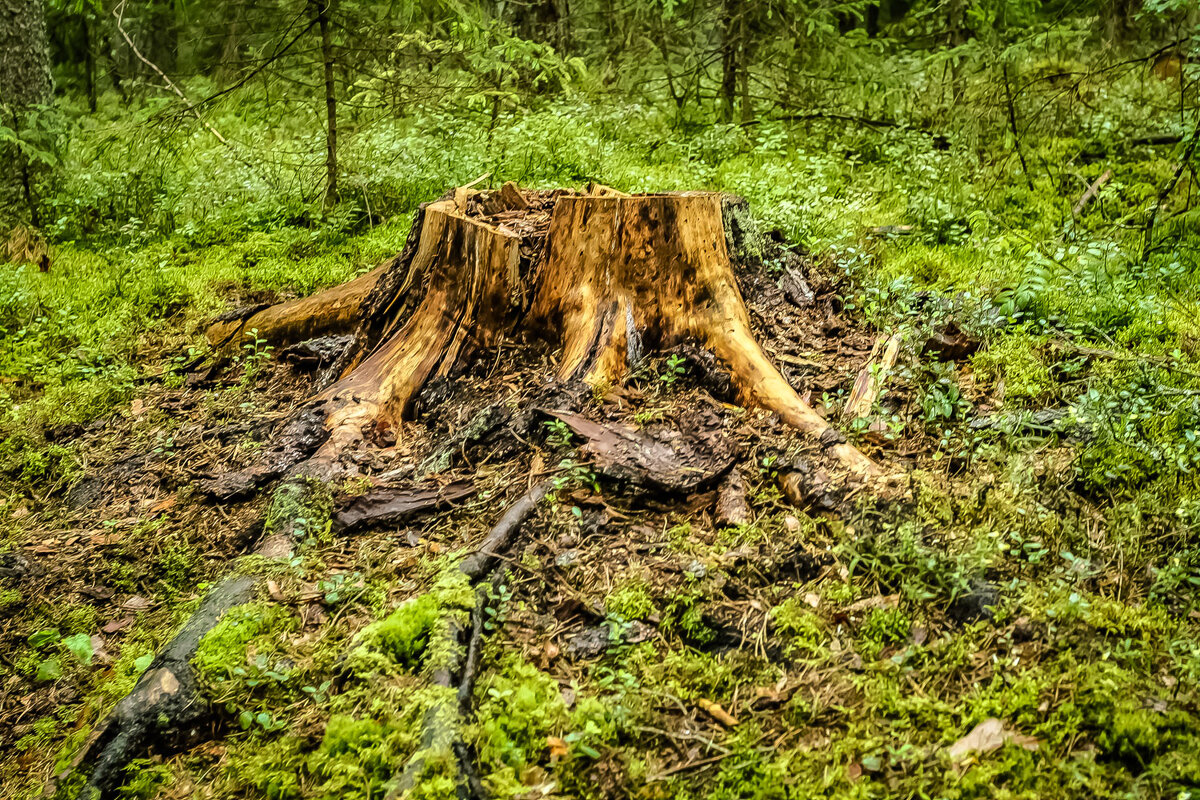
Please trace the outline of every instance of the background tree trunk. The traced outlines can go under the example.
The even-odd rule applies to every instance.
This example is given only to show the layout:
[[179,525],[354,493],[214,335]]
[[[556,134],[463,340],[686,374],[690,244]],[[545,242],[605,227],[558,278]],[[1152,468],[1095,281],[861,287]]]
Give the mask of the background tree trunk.
[[[0,123],[20,133],[25,126],[27,115],[34,106],[50,104],[53,92],[48,39],[42,0],[0,0]],[[13,145],[0,146],[0,223],[12,222],[11,217],[28,218],[36,224],[36,212],[33,204],[32,169],[28,159]]]
[[722,110],[722,120],[727,123],[733,122],[737,90],[738,53],[739,43],[735,29],[740,11],[738,0],[725,0],[722,15],[722,82],[721,86]]
[[329,15],[331,0],[314,0],[313,4],[320,35],[323,67],[327,124],[326,151],[326,174],[325,203],[327,207],[334,205],[338,198],[337,131],[337,112],[336,89]]
[[85,63],[84,68],[85,90],[87,95],[89,111],[95,112],[97,107],[97,91],[95,77],[95,54],[91,26],[87,13],[80,16],[81,28],[81,37],[84,50]]
[[147,58],[168,74],[175,72],[177,67],[179,34],[174,0],[153,0],[148,6],[145,14],[146,18],[143,24],[144,52]]

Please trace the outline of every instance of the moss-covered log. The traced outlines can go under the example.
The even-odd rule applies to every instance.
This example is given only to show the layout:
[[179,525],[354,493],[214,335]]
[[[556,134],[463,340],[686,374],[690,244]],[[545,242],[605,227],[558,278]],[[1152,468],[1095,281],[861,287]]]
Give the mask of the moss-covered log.
[[71,770],[57,779],[61,788],[80,800],[99,800],[112,796],[128,777],[124,769],[132,760],[143,756],[148,749],[170,750],[193,744],[202,738],[202,726],[211,718],[212,710],[200,691],[197,673],[192,663],[204,636],[217,625],[227,612],[253,598],[256,582],[254,578],[239,575],[228,577],[207,594],[194,614],[142,674],[134,688],[97,727],[74,761]]
[[[124,771],[131,761],[145,756],[149,751],[168,752],[196,744],[211,727],[215,711],[204,695],[195,662],[205,636],[216,629],[230,611],[253,600],[260,589],[260,580],[254,576],[235,574],[226,577],[205,595],[196,611],[156,656],[129,694],[120,701],[98,726],[64,773],[55,777],[51,792],[81,800],[103,800],[115,795],[128,776]],[[330,524],[331,500],[327,486],[319,480],[297,474],[283,481],[274,494],[265,519],[263,536],[254,553],[259,557],[280,561],[290,557],[296,544],[310,534],[323,530]]]

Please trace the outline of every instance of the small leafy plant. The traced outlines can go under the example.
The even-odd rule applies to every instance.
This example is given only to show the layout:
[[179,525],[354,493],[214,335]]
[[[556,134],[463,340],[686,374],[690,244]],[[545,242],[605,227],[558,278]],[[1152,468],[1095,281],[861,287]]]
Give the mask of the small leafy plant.
[[686,359],[678,354],[671,354],[667,359],[664,372],[659,376],[659,380],[668,386],[674,385],[679,378],[686,374]]

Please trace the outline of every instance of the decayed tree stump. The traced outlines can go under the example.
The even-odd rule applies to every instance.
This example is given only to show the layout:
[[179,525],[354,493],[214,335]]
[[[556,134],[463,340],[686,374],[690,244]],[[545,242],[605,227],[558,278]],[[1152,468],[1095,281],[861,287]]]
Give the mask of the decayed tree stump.
[[[863,477],[879,473],[875,464],[850,444],[799,397],[755,341],[727,249],[721,194],[708,192],[626,195],[609,190],[586,194],[538,193],[543,215],[549,214],[549,231],[522,232],[483,221],[469,213],[473,203],[500,210],[527,211],[530,202],[510,185],[490,195],[463,191],[423,207],[403,255],[355,280],[314,296],[262,310],[245,320],[219,321],[209,329],[213,343],[237,341],[239,331],[256,328],[260,337],[281,345],[324,333],[358,330],[366,357],[315,399],[324,410],[327,438],[312,462],[327,467],[367,432],[394,428],[426,381],[450,374],[463,357],[518,332],[544,337],[560,347],[559,378],[583,380],[594,386],[615,384],[646,351],[694,342],[712,351],[730,372],[742,403],[775,411],[789,425],[820,440],[848,470]],[[424,286],[420,304],[404,319],[400,297],[416,286]],[[526,243],[543,238],[533,249],[545,255],[534,260],[523,257]]]

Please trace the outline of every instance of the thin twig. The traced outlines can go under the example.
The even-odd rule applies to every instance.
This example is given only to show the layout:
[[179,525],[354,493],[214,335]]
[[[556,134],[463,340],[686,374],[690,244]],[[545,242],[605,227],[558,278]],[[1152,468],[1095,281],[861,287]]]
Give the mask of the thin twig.
[[231,143],[216,129],[202,117],[198,110],[181,90],[166,74],[163,70],[143,55],[122,25],[126,0],[122,0],[113,10],[113,15],[116,21],[116,28],[123,38],[136,58],[151,69],[161,77],[167,87],[175,93],[184,103],[196,119],[222,144],[233,150]]
[[1096,179],[1086,190],[1072,209],[1072,215],[1077,218],[1086,207],[1095,197],[1103,186],[1113,177],[1113,169],[1107,169],[1103,174]]
[[1141,261],[1146,263],[1152,250],[1154,226],[1160,209],[1177,185],[1183,173],[1184,167],[1189,164],[1195,152],[1198,140],[1200,140],[1200,119],[1198,119],[1189,137],[1187,145],[1179,161],[1174,168],[1171,177],[1159,193],[1150,210],[1144,233]]
[[1006,63],[1002,68],[1007,105],[1008,119],[1014,139],[1014,145],[1029,189],[1033,191],[1034,187],[1021,146],[1020,136],[1017,125],[1014,101]]

